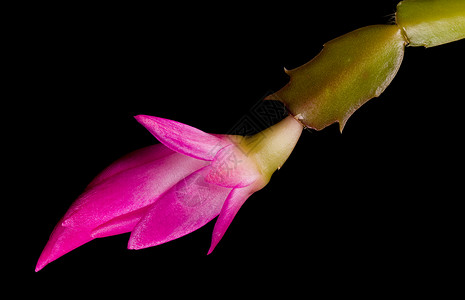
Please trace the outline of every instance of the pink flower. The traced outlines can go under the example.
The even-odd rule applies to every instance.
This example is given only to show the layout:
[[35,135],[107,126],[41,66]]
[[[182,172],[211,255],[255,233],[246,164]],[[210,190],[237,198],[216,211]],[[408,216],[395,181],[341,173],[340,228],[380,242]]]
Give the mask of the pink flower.
[[99,174],[88,186],[81,196],[75,201],[54,229],[37,263],[36,271],[70,251],[96,238],[131,232],[128,249],[140,249],[158,245],[183,236],[201,227],[218,216],[214,229],[209,254],[213,251],[242,205],[250,195],[264,187],[268,183],[273,172],[283,164],[292,151],[302,131],[300,123],[290,117],[256,135],[249,137],[212,135],[178,122],[156,117],[140,115],[135,118],[152,133],[162,143],[138,150],[116,161]]

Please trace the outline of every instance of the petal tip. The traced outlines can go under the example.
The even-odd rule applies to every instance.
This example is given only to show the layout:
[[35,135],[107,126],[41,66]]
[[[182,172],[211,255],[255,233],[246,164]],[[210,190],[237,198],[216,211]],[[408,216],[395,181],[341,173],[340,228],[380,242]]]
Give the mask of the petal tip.
[[157,117],[154,117],[146,115],[141,114],[139,115],[134,116],[134,117],[139,123],[144,122],[144,121],[150,119],[155,118]]
[[127,249],[130,250],[139,250],[154,246],[158,244],[148,244],[143,242],[136,234],[136,236],[132,235],[135,233],[133,232],[132,232],[127,245]]
[[41,262],[39,261],[36,266],[35,268],[35,272],[38,272],[44,268],[47,263]]
[[41,254],[39,258],[35,267],[35,272],[39,272],[41,270],[50,263],[56,259],[52,257],[50,251],[46,248]]
[[214,250],[218,244],[222,237],[222,234],[218,234],[214,229],[213,235],[212,233],[212,238],[210,247],[207,253],[207,255],[210,255]]
[[210,255],[213,251],[214,250],[216,245],[211,245],[207,253],[207,255]]
[[[171,120],[165,119],[158,117],[140,114],[133,117],[136,119],[137,123],[138,122],[149,130],[153,134],[152,130],[156,129],[160,128],[160,126],[162,126],[163,121],[168,122],[172,121]],[[151,131],[150,128],[152,129]]]
[[139,250],[156,246],[163,244],[172,240],[172,238],[160,239],[155,239],[149,238],[142,236],[141,237],[139,233],[134,234],[134,232],[138,230],[136,229],[135,231],[131,232],[131,234],[127,247],[128,250]]
[[128,243],[127,248],[129,250],[139,250],[144,249],[149,247],[151,246],[145,245],[144,245],[136,241],[133,241],[131,238]]
[[73,216],[69,216],[69,217],[65,219],[62,221],[61,221],[60,225],[63,227],[72,227],[74,223],[72,217]]
[[132,232],[128,242],[127,247],[128,250],[137,250],[141,248],[138,248],[132,237]]
[[139,250],[139,248],[137,248],[132,245],[128,244],[127,247],[128,250]]

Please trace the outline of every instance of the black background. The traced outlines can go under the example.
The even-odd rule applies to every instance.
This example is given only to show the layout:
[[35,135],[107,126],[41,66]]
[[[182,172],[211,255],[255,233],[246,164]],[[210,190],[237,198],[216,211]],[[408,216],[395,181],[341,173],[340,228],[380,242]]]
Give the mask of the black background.
[[[35,273],[35,264],[54,226],[73,201],[100,170],[126,153],[157,142],[133,117],[139,113],[173,119],[212,133],[230,133],[265,95],[282,87],[288,80],[282,68],[293,69],[317,55],[325,42],[360,27],[391,22],[397,1],[285,2],[263,4],[217,3],[208,5],[173,2],[147,6],[128,4],[87,5],[76,4],[24,7],[28,14],[16,21],[22,32],[13,48],[15,68],[10,77],[17,84],[12,100],[16,105],[4,113],[13,118],[6,131],[14,133],[13,151],[20,156],[11,160],[18,166],[10,179],[15,185],[13,230],[5,248],[22,255],[14,259],[17,281],[38,283],[32,287],[40,294],[52,295],[57,284],[69,293],[152,293],[154,298],[166,292],[176,295],[184,290],[212,296],[217,286],[227,293],[234,291],[245,293],[252,285],[259,292],[280,290],[295,294],[367,292],[369,286],[381,295],[401,287],[428,288],[421,283],[436,282],[457,267],[458,242],[464,235],[459,231],[463,156],[463,41],[431,48],[407,48],[401,70],[382,96],[368,102],[350,118],[341,135],[336,124],[321,131],[305,131],[289,160],[273,177],[269,185],[252,196],[243,206],[214,252],[207,256],[214,222],[187,236],[160,246],[138,251],[126,250],[128,234],[93,241],[73,251]],[[455,281],[452,276],[448,281],[453,286]]]

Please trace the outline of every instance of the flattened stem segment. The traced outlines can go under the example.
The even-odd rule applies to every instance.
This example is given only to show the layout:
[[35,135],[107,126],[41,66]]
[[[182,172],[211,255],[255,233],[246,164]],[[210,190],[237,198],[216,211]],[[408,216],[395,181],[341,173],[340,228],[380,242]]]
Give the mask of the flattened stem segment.
[[295,69],[286,72],[290,77],[289,83],[280,90],[266,98],[272,100],[278,100],[284,103],[291,114],[295,116],[307,127],[320,130],[335,122],[339,122],[341,132],[349,117],[361,106],[372,98],[380,95],[390,83],[395,76],[401,64],[406,43],[399,27],[395,25],[374,25],[361,28],[334,39],[325,44],[323,50],[309,62]]
[[411,46],[418,46],[431,47],[451,42],[465,38],[465,0],[404,0],[397,5],[396,22],[403,31]]

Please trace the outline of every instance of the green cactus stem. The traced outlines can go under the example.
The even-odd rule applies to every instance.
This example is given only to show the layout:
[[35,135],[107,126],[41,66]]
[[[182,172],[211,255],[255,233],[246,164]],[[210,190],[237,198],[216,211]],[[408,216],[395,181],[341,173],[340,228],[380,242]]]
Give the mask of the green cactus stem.
[[396,22],[401,29],[409,42],[409,46],[420,46],[431,47],[451,42],[465,38],[465,0],[404,0],[397,5]]
[[406,43],[399,27],[395,25],[373,25],[356,30],[332,40],[325,44],[323,50],[311,61],[295,69],[285,71],[290,77],[289,83],[280,90],[266,98],[272,100],[278,100],[284,103],[292,115],[307,127],[320,130],[333,123],[338,121],[341,132],[349,117],[362,105],[372,98],[380,95],[390,83],[396,74],[401,64]]

